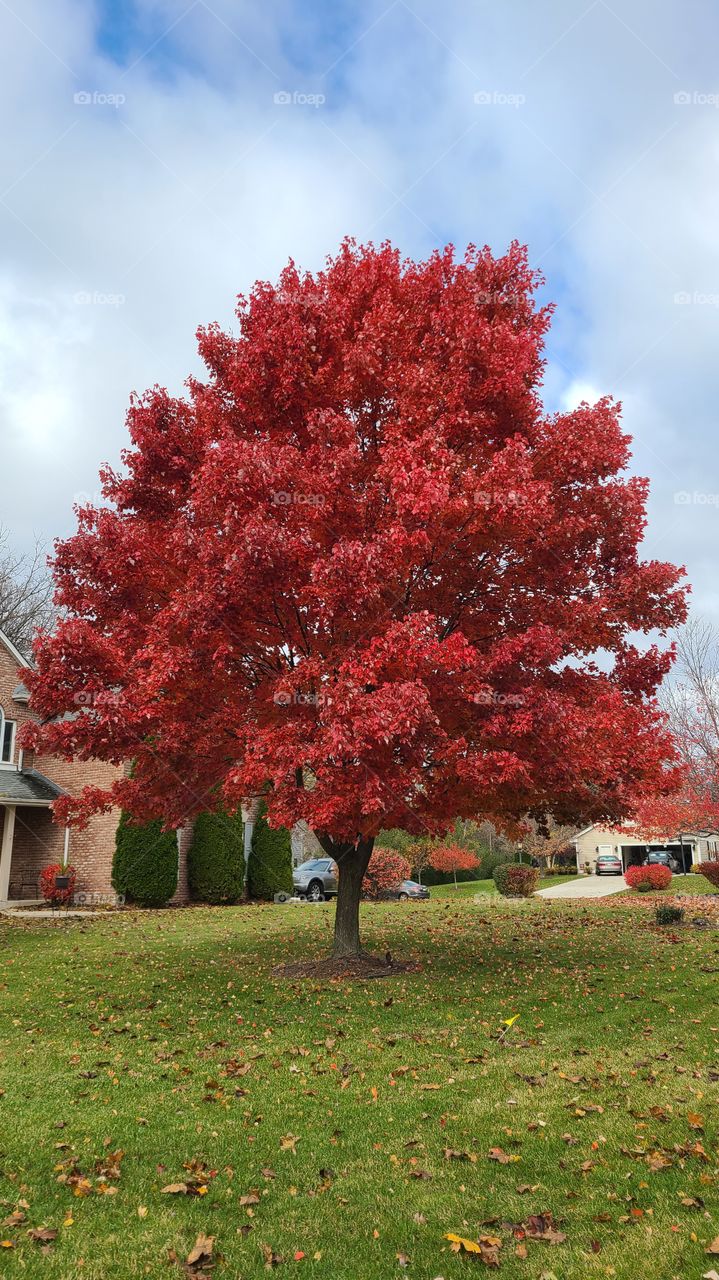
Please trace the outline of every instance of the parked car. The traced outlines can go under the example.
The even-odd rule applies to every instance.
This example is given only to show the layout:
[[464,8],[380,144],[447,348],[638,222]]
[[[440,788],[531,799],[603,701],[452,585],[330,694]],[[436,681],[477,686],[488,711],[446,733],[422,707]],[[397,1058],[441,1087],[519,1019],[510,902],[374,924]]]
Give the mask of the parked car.
[[430,892],[428,888],[420,883],[409,880],[404,880],[399,884],[386,892],[383,896],[384,898],[401,901],[414,900],[428,900],[430,897]]
[[667,866],[675,875],[681,871],[681,866],[678,860],[667,850],[655,850],[648,855],[644,861],[643,865],[647,866],[656,865]]
[[596,862],[596,875],[622,875],[623,871],[622,860],[620,856],[614,853],[610,854],[606,853],[598,855]]
[[337,895],[338,884],[338,871],[337,864],[331,858],[317,858],[305,862],[293,870],[293,888],[295,893],[306,897],[311,901],[319,901],[323,898]]

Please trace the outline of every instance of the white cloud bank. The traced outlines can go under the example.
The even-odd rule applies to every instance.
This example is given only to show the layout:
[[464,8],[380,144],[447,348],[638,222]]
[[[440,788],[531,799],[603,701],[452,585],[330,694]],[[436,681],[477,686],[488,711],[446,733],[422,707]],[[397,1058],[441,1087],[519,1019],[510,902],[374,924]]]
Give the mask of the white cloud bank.
[[158,382],[177,390],[196,363],[194,330],[209,319],[232,325],[234,297],[259,276],[274,276],[289,256],[316,267],[344,236],[394,240],[415,256],[446,240],[488,242],[500,251],[514,236],[527,241],[557,306],[545,390],[551,408],[610,391],[623,401],[637,469],[653,478],[647,552],[687,563],[698,607],[719,617],[715,586],[719,488],[716,436],[719,250],[717,245],[719,86],[713,66],[719,20],[700,0],[679,7],[634,0],[614,8],[605,3],[482,3],[368,0],[364,6],[289,3],[266,7],[223,0],[138,3],[139,22],[121,55],[99,50],[100,11],[89,0],[11,0],[0,8],[0,41],[7,57],[0,98],[5,127],[0,138],[0,519],[27,545],[35,530],[49,539],[72,528],[72,499],[97,492],[97,466],[120,455],[128,392]]

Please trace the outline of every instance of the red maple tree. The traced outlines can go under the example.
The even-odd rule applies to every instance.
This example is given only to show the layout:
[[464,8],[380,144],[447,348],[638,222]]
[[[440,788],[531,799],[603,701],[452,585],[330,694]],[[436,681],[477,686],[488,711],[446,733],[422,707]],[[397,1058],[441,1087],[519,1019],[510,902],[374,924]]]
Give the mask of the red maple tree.
[[[134,761],[132,776],[55,804],[60,820],[78,821],[113,802],[142,818],[179,826],[203,809],[265,794],[270,822],[290,825],[304,818],[340,869],[334,954],[358,953],[360,888],[378,830],[392,827],[442,836],[458,817],[484,817],[508,831],[526,815],[552,814],[559,824],[620,819],[638,794],[664,790],[670,748],[653,697],[671,659],[653,647],[640,654],[632,635],[676,626],[686,612],[680,570],[638,559],[648,484],[622,473],[630,454],[617,406],[608,399],[558,414],[544,412],[539,394],[549,310],[535,305],[536,277],[517,243],[502,257],[471,247],[462,260],[449,247],[423,262],[404,261],[391,245],[361,247],[348,240],[323,271],[303,275],[290,263],[276,284],[259,283],[239,302],[237,335],[210,326],[198,334],[207,377],[190,379],[184,398],[157,387],[131,402],[123,473],[102,472],[104,506],[79,508],[77,534],[57,546],[53,567],[62,619],[36,646],[32,701],[44,724],[26,731],[26,740],[73,757]],[[612,660],[598,666],[590,656],[599,649]]]
[[453,873],[455,888],[457,887],[457,871],[468,871],[476,869],[480,866],[481,859],[471,851],[456,844],[448,844],[436,847],[431,852],[429,861],[434,870],[447,873]]
[[651,838],[662,840],[675,840],[677,837],[719,831],[719,802],[716,798],[716,779],[714,775],[702,786],[695,773],[690,780],[683,768],[679,774],[677,789],[670,794],[650,796],[640,799],[635,808],[632,822],[637,830]]

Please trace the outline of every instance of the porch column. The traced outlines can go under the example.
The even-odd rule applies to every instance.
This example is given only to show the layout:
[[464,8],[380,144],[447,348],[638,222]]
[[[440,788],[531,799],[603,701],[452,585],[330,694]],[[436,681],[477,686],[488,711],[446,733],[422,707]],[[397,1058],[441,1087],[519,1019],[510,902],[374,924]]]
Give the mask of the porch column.
[[254,827],[254,822],[248,815],[244,822],[243,845],[244,869],[244,886],[245,896],[247,893],[247,875],[252,845],[252,839]]
[[0,848],[0,903],[8,901],[9,885],[16,810],[16,805],[6,805],[3,830],[2,841]]

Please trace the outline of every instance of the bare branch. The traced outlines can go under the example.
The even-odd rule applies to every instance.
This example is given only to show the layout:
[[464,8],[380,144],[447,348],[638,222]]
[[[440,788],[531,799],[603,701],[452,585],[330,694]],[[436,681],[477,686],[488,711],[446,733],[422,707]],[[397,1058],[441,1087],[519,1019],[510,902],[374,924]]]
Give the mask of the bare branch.
[[38,627],[51,627],[56,615],[53,603],[53,583],[46,561],[46,549],[38,540],[30,553],[13,551],[8,530],[0,525],[0,627],[24,654],[30,654],[33,634]]

